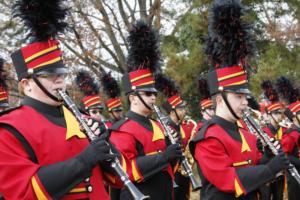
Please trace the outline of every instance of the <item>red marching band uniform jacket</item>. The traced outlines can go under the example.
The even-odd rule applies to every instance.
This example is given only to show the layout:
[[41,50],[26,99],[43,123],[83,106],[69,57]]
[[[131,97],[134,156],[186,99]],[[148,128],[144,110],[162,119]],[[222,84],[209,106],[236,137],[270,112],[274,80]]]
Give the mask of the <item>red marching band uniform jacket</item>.
[[[51,122],[44,116],[29,106],[23,106],[0,117],[1,124],[7,124],[13,127],[20,133],[21,133],[32,148],[37,159],[37,163],[31,161],[29,156],[20,142],[11,132],[2,127],[0,129],[1,134],[0,141],[0,167],[2,171],[0,178],[1,183],[0,190],[4,197],[11,200],[18,199],[52,199],[48,192],[49,188],[45,188],[39,176],[38,171],[43,166],[57,163],[72,158],[82,151],[89,143],[85,135],[77,129],[79,125],[74,117],[72,120],[66,120],[67,129]],[[100,167],[95,167],[92,171],[92,175],[87,179],[79,184],[61,198],[65,200],[70,199],[110,199],[103,185],[103,174]],[[65,118],[69,118],[72,114],[65,108],[64,110]],[[92,186],[92,191],[88,192],[88,186]],[[65,172],[61,171],[62,175]]]
[[256,166],[263,155],[258,150],[256,146],[256,139],[254,135],[250,133],[244,128],[240,128],[232,123],[229,125],[224,125],[225,120],[215,115],[212,120],[205,123],[200,131],[190,143],[190,150],[198,165],[200,170],[200,175],[203,185],[202,191],[205,191],[203,198],[208,199],[228,200],[239,199],[238,197],[242,196],[246,199],[256,199],[256,195],[254,191],[266,180],[270,180],[270,172],[264,167]]
[[[110,140],[120,152],[123,158],[122,161],[123,168],[125,169],[130,179],[135,183],[142,193],[146,194],[151,196],[151,199],[156,199],[163,195],[163,193],[167,193],[172,194],[172,191],[164,191],[162,185],[164,180],[167,175],[168,182],[175,178],[170,164],[166,164],[156,169],[150,170],[144,170],[144,165],[150,165],[153,163],[147,163],[147,161],[142,165],[137,165],[137,160],[141,157],[145,157],[157,154],[163,152],[166,148],[165,138],[164,131],[160,124],[157,121],[150,119],[151,125],[147,128],[143,122],[137,122],[140,120],[135,120],[137,114],[129,111],[128,118],[124,119],[117,122],[113,125]],[[152,196],[157,194],[157,197]],[[130,117],[131,114],[134,117]],[[162,176],[162,173],[166,175]]]

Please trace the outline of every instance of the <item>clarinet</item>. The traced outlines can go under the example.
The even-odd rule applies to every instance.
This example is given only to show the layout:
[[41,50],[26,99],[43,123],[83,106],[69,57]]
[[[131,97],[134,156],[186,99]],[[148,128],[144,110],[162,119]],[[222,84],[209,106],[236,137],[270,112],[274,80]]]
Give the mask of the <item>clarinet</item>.
[[[146,196],[139,191],[136,187],[130,180],[127,174],[123,171],[122,167],[118,158],[114,158],[110,163],[110,165],[118,175],[125,186],[129,191],[131,194],[134,200],[140,200],[149,199],[149,196]],[[67,94],[67,93],[60,89],[56,90],[61,98],[70,109],[73,114],[84,129],[86,133],[86,134],[91,141],[95,140],[99,136],[96,136],[87,124],[82,116],[81,112],[78,109],[75,104]],[[112,154],[112,151],[109,152]]]
[[[276,155],[278,154],[278,150],[276,149],[274,145],[270,140],[269,136],[265,133],[255,121],[252,117],[249,112],[249,109],[245,109],[242,118],[248,127],[250,131],[254,131],[256,136],[262,141],[262,143],[267,145],[270,149],[274,155]],[[300,176],[297,170],[293,164],[291,163],[289,163],[289,165],[288,170],[291,175],[297,182],[300,186]]]
[[[153,109],[157,116],[159,121],[163,127],[165,131],[166,136],[168,137],[172,144],[175,144],[176,142],[172,134],[173,131],[171,129],[168,125],[167,121],[167,117],[163,115],[159,109],[156,105],[153,105]],[[195,177],[190,166],[186,157],[184,153],[182,151],[182,164],[184,169],[188,175],[191,182],[193,191],[195,191],[201,188],[201,185],[197,182]]]

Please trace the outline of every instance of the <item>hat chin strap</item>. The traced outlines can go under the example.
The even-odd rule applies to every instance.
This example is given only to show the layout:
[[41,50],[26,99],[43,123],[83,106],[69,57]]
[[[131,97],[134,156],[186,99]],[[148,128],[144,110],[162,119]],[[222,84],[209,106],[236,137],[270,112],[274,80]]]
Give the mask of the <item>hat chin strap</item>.
[[271,112],[270,111],[270,115],[271,117],[278,126],[279,126],[279,122],[274,118]]
[[211,116],[207,111],[207,109],[204,109],[203,112],[207,114],[210,118],[212,118],[212,114]]
[[38,86],[48,97],[57,102],[60,102],[60,100],[49,92],[41,83],[38,79],[36,75],[34,74],[32,74],[32,77],[34,81]]
[[138,97],[146,108],[150,110],[152,110],[152,109],[143,99],[138,92],[135,92]]
[[225,93],[226,92],[221,92],[221,94],[227,107],[231,113],[236,119],[237,120],[239,120],[239,118],[233,110],[229,102],[228,101],[227,97]]

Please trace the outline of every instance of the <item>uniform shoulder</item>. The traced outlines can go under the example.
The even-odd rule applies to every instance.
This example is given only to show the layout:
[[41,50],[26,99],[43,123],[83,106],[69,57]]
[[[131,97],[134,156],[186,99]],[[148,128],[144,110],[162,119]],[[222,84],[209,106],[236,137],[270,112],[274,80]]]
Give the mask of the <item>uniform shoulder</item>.
[[113,131],[119,130],[121,127],[122,126],[128,122],[130,120],[128,118],[124,118],[114,123],[110,129]]
[[15,106],[17,107],[12,107],[3,111],[0,112],[0,117],[4,115],[8,114],[20,108],[22,106]]

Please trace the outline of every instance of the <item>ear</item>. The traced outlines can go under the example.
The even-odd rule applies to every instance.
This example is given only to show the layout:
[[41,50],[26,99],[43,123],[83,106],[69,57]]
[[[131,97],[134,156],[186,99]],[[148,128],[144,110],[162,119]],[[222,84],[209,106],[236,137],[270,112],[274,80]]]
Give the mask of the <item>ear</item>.
[[29,79],[22,79],[20,82],[20,84],[22,91],[26,94],[32,90],[32,87]]
[[219,95],[216,95],[216,104],[219,105],[223,102],[223,98],[222,98],[221,94],[217,94]]

